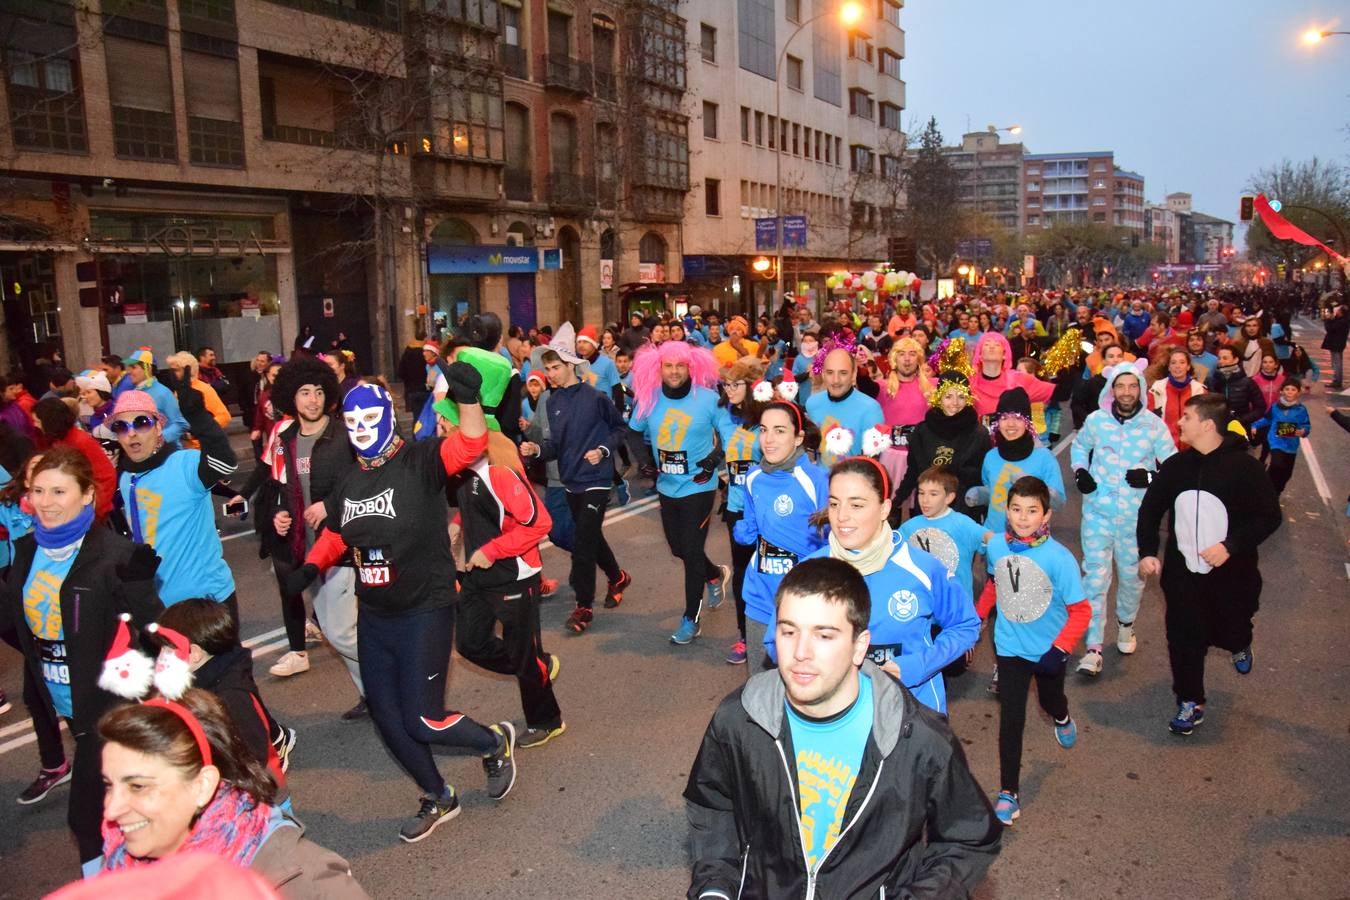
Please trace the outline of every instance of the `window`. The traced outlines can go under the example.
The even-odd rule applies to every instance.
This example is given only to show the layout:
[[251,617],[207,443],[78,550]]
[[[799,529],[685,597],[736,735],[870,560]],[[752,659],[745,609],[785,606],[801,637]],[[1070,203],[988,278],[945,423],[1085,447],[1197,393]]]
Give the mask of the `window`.
[[774,0],[737,0],[739,67],[773,80],[775,76],[776,53]]
[[1032,215],[1027,217],[1027,224],[1031,226],[1039,225],[1040,221],[1040,217],[1036,215]]
[[791,127],[792,131],[792,138],[791,151],[794,156],[800,155],[800,148],[801,128],[798,123],[793,123]]
[[72,24],[57,24],[52,16],[44,15],[42,22],[13,15],[7,16],[0,45],[5,59],[13,140],[18,147],[46,150],[84,152],[87,148],[76,32]]
[[747,107],[742,106],[740,109],[740,122],[741,140],[746,143],[750,143],[751,139],[751,110]]
[[1103,197],[1094,197],[1092,200],[1092,206],[1106,206],[1106,199]]
[[702,105],[703,134],[706,139],[718,140],[718,123],[717,119],[718,111],[718,105],[712,102],[704,101]]
[[644,263],[651,263],[665,265],[667,253],[667,245],[664,239],[658,234],[654,232],[646,232],[639,242],[639,262]]
[[188,119],[189,153],[192,163],[243,168],[245,161],[240,109],[239,78],[237,59],[184,50],[183,55],[183,68]]
[[785,16],[788,21],[796,23],[801,23],[801,0],[785,0]]
[[901,58],[889,51],[884,50],[879,53],[879,70],[883,73],[898,80],[901,76],[900,71]]
[[870,63],[873,59],[873,45],[862,36],[857,34],[852,34],[849,36],[848,53],[849,58],[860,59]]
[[154,161],[174,161],[177,157],[172,86],[167,46],[105,34],[104,41],[113,123],[115,152],[119,157]]
[[869,94],[864,90],[853,88],[849,90],[849,114],[855,116],[869,120],[873,119],[873,102]]
[[803,91],[803,61],[796,57],[787,54],[786,59],[786,81],[789,88],[796,91]]
[[828,164],[833,164],[832,146],[833,142],[830,135],[825,135],[824,140],[825,162]]
[[803,129],[802,154],[805,159],[810,159],[812,152],[812,135],[813,131],[810,127],[804,126]]
[[571,116],[555,112],[550,117],[550,155],[552,172],[562,174],[576,174],[579,165],[576,122]]
[[717,39],[717,28],[701,22],[700,31],[700,51],[704,61],[716,63]]
[[821,161],[822,157],[822,134],[818,129],[815,133],[814,158],[817,161]]
[[757,111],[754,114],[754,142],[756,146],[764,147],[764,114]]
[[879,124],[883,127],[897,131],[903,131],[901,120],[902,112],[902,108],[894,104],[884,102],[880,104],[880,120]]
[[780,120],[780,126],[781,130],[780,135],[779,149],[786,153],[788,147],[789,123],[785,120]]
[[776,149],[778,145],[777,142],[777,118],[774,116],[767,116],[768,134],[768,147],[771,149]]
[[706,178],[704,194],[705,202],[705,215],[712,217],[721,217],[720,198],[720,179]]
[[450,97],[450,152],[456,156],[505,161],[503,103],[500,80],[467,73],[460,88]]
[[889,180],[896,181],[901,179],[903,171],[900,158],[887,155],[883,155],[881,159],[882,165],[882,176]]
[[897,28],[901,28],[901,7],[893,0],[880,0],[879,4],[881,8],[881,18]]
[[1027,168],[1027,176],[1041,176],[1041,168]]
[[1029,192],[1040,192],[1040,183],[1038,182],[1032,181],[1028,182],[1026,190]]
[[850,167],[852,171],[862,174],[872,174],[874,167],[874,155],[870,148],[860,145],[851,145],[851,152]]
[[840,35],[836,27],[822,19],[812,28],[813,78],[813,91],[816,98],[836,106],[842,106],[842,57],[840,45]]

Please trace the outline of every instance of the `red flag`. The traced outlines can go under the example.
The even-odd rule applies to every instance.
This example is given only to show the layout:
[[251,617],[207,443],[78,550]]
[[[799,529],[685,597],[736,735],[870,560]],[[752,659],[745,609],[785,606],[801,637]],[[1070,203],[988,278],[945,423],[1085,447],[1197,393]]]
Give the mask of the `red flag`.
[[1258,194],[1254,201],[1254,209],[1271,233],[1277,238],[1296,242],[1303,245],[1319,247],[1330,256],[1344,263],[1347,259],[1325,244],[1303,231],[1276,212],[1270,205],[1264,194]]

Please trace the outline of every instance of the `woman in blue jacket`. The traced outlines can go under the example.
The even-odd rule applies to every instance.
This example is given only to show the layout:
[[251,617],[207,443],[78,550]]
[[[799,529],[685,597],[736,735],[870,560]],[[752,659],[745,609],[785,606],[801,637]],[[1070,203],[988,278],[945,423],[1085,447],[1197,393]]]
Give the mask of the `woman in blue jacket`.
[[775,621],[775,595],[779,582],[795,563],[813,553],[825,543],[818,529],[810,524],[811,517],[824,506],[828,490],[826,470],[806,457],[804,446],[815,446],[815,427],[794,403],[780,400],[766,404],[759,418],[760,461],[747,475],[743,490],[744,504],[743,518],[733,527],[733,538],[738,544],[754,546],[744,584],[747,648],[763,648],[773,659],[772,626]]
[[726,663],[735,665],[744,664],[747,659],[745,635],[746,629],[744,583],[753,548],[736,543],[734,536],[735,525],[743,518],[745,480],[751,468],[759,461],[758,420],[761,404],[751,396],[751,385],[764,373],[761,360],[746,357],[724,370],[721,376],[722,394],[714,420],[714,426],[725,454],[724,461],[725,500],[721,514],[729,534],[738,629],[738,637],[726,657]]
[[854,456],[836,463],[831,470],[828,489],[827,516],[830,528],[828,544],[812,555],[843,559],[858,568],[868,585],[872,602],[869,659],[907,687],[920,702],[944,715],[947,707],[942,669],[973,647],[979,635],[979,622],[971,595],[935,556],[910,545],[888,523],[891,489],[885,469],[874,459]]

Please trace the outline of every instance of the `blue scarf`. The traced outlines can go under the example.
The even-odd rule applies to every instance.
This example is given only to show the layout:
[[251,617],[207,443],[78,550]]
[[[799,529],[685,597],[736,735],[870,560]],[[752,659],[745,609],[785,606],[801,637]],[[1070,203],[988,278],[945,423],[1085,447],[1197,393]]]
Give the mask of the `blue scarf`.
[[68,547],[80,540],[89,530],[94,520],[94,507],[92,503],[85,505],[75,517],[64,524],[49,528],[41,524],[40,518],[34,517],[34,533],[37,544],[43,549],[54,550]]
[[1176,389],[1180,390],[1190,384],[1192,380],[1192,376],[1188,375],[1185,381],[1177,381],[1174,377],[1169,374],[1167,377],[1168,382]]

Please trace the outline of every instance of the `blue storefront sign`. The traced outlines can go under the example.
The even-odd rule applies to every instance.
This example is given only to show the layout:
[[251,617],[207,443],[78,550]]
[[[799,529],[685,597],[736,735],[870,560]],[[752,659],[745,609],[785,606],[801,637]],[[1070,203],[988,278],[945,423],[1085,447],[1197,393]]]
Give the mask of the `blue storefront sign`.
[[562,248],[560,248],[542,250],[543,258],[543,270],[561,270],[563,266]]
[[803,215],[790,215],[783,217],[783,243],[785,248],[805,249],[807,245],[807,218]]
[[778,248],[778,218],[756,218],[755,226],[756,250],[773,250]]
[[443,274],[480,274],[531,273],[539,270],[538,252],[535,248],[499,245],[453,246],[430,245],[427,249],[429,273],[434,275]]

